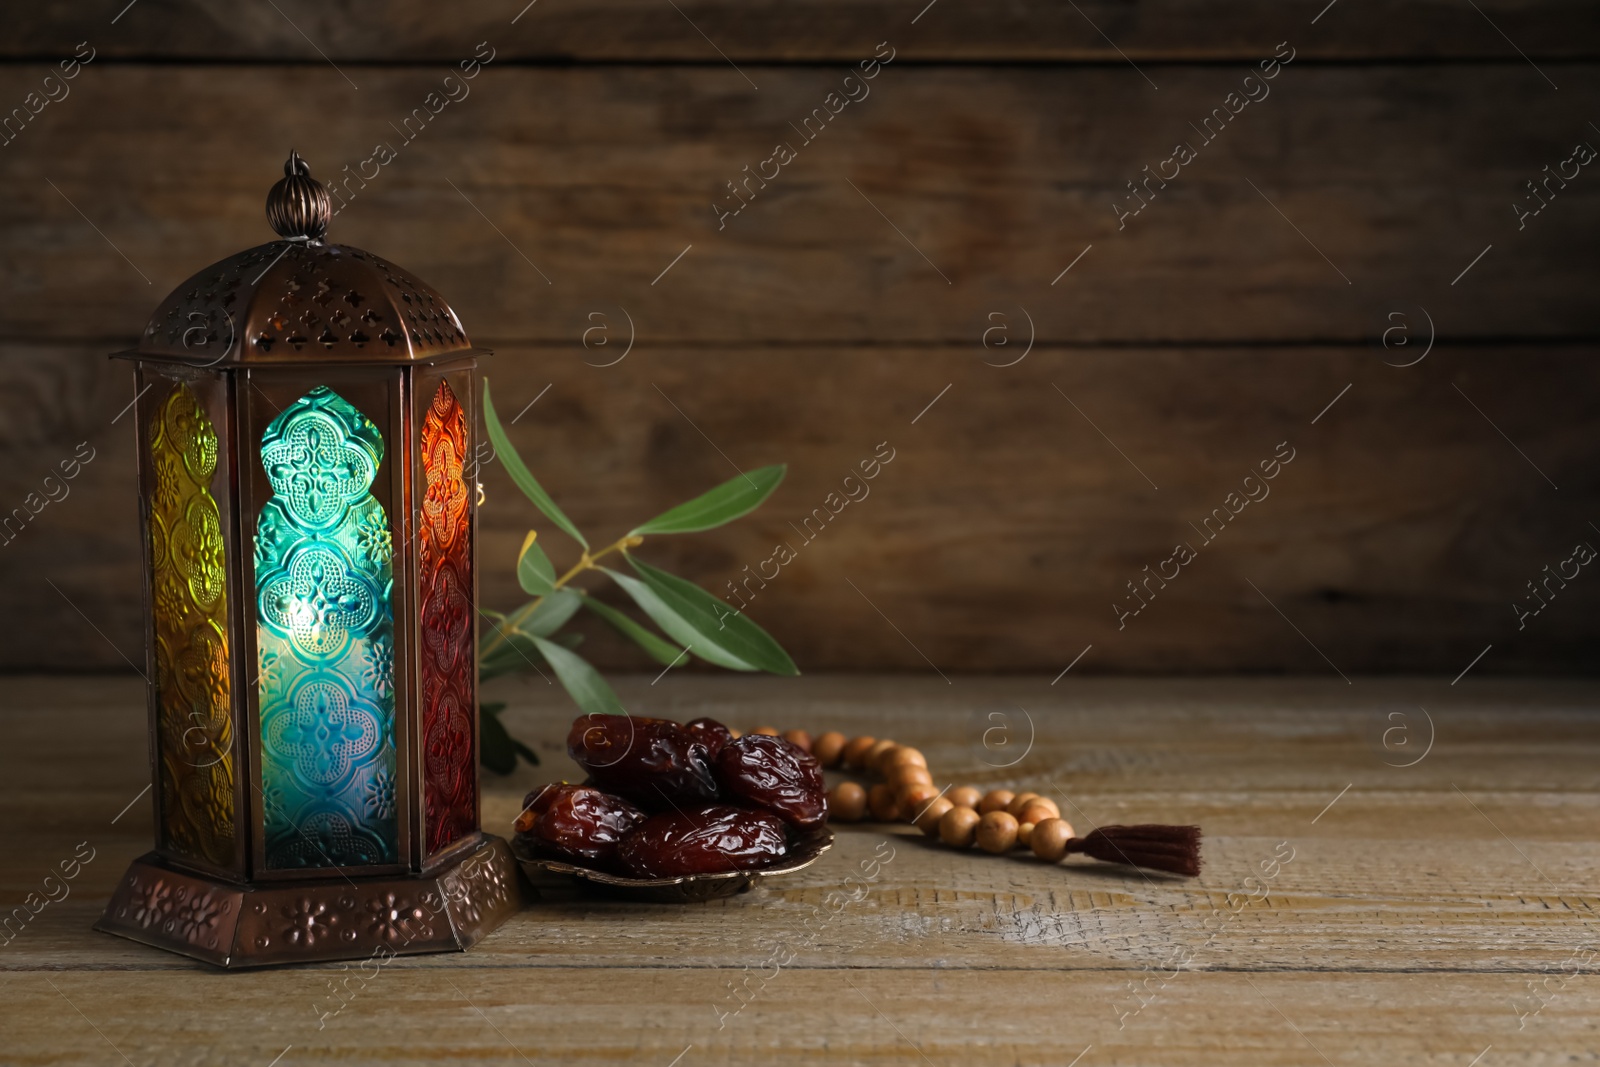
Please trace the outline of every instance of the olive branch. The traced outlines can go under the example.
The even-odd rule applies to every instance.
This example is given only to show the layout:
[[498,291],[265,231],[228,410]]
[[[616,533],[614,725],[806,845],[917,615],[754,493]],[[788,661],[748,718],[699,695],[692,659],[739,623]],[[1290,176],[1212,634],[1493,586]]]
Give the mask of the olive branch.
[[[667,669],[681,667],[691,657],[728,669],[794,676],[800,672],[783,648],[757,624],[696,584],[648,564],[632,553],[650,536],[694,533],[718,527],[750,513],[767,499],[785,477],[786,465],[765,466],[734,478],[635,527],[597,552],[531,473],[503,430],[484,380],[484,413],[489,439],[511,479],[547,520],[578,544],[582,554],[560,576],[532,529],[525,537],[515,566],[520,587],[534,599],[507,613],[478,609],[485,622],[478,648],[480,681],[520,670],[549,668],[583,713],[615,714],[622,704],[601,674],[575,651],[583,635],[559,632],[581,607],[598,616]],[[536,764],[537,754],[507,733],[499,718],[504,703],[482,703],[480,761],[493,772],[510,773],[519,755]],[[602,573],[622,589],[659,633],[572,582],[590,571]],[[634,572],[632,576],[601,564],[617,556]]]

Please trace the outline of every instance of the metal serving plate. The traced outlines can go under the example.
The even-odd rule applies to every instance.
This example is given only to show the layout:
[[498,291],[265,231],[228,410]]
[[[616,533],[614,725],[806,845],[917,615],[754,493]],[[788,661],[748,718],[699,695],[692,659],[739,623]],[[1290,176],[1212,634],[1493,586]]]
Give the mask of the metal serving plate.
[[795,872],[811,865],[833,845],[834,833],[825,825],[798,836],[791,842],[788,854],[773,865],[756,869],[664,878],[634,878],[583,867],[567,861],[532,855],[522,840],[514,839],[511,850],[526,876],[536,888],[575,885],[593,889],[606,895],[638,901],[673,903],[702,902],[731,896],[744,891],[763,879]]

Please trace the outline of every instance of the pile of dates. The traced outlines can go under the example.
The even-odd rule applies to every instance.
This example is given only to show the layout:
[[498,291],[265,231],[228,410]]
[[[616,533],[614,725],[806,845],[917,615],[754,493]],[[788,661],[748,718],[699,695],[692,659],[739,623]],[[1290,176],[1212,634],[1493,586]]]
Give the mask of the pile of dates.
[[633,877],[656,878],[754,869],[766,866],[786,855],[792,836],[820,826],[827,817],[821,765],[807,751],[779,737],[755,733],[736,738],[722,723],[705,717],[686,723],[624,715],[584,715],[575,720],[567,739],[568,753],[589,775],[583,784],[554,783],[529,793],[515,826],[518,837],[534,854]]

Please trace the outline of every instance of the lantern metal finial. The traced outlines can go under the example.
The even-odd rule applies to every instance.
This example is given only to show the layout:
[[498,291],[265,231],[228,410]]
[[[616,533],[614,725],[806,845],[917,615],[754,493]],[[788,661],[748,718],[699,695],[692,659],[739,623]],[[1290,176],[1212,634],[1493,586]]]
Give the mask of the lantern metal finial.
[[291,241],[319,242],[327,230],[332,217],[331,200],[323,184],[311,176],[308,164],[292,149],[284,166],[285,176],[273,186],[267,197],[266,212],[270,225],[281,237]]

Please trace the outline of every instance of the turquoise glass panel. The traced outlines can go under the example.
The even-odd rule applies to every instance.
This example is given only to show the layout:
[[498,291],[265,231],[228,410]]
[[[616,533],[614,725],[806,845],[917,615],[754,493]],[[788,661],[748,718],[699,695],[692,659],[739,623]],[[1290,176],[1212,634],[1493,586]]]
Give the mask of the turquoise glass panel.
[[261,781],[267,866],[274,869],[385,864],[398,861],[393,659],[392,538],[384,508],[369,492],[384,454],[382,435],[374,423],[331,389],[317,386],[273,420],[262,439],[261,460],[273,491],[256,524],[255,557],[261,739]]

